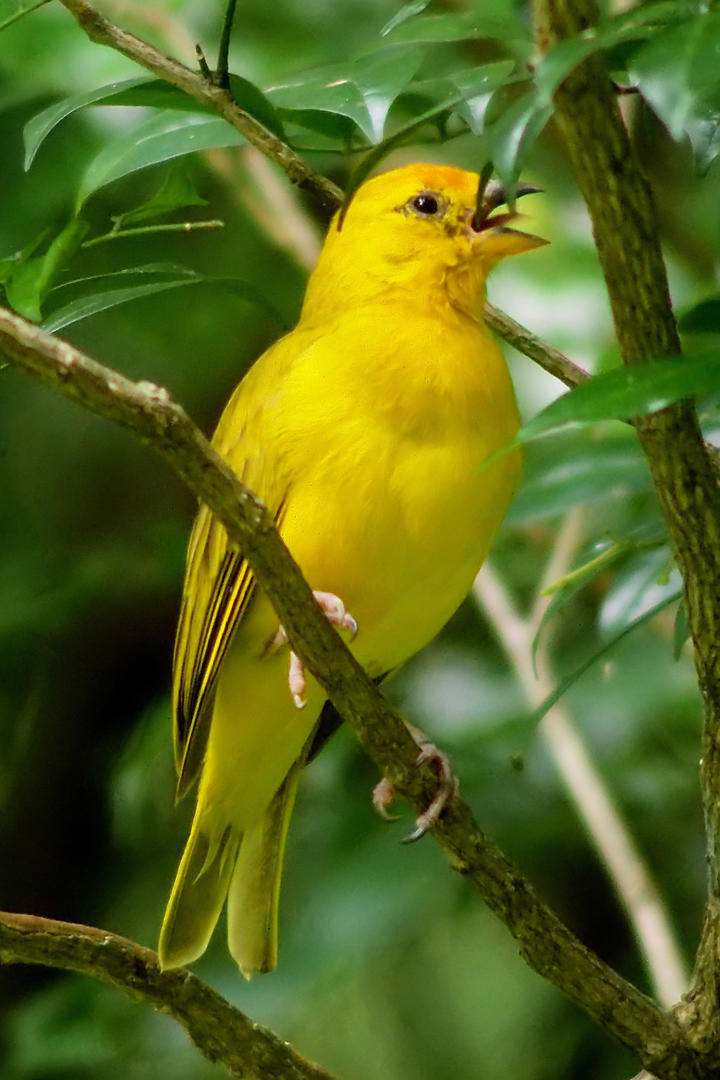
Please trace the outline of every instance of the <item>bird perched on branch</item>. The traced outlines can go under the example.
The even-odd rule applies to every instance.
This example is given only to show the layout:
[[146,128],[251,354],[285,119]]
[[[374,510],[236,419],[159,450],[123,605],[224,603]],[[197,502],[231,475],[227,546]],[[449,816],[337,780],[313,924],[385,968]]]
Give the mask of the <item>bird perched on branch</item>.
[[[308,286],[298,326],[260,357],[237,387],[219,422],[213,443],[249,488],[261,497],[329,619],[346,632],[356,657],[374,679],[384,677],[424,646],[454,613],[469,590],[518,483],[520,463],[517,451],[483,463],[518,430],[517,410],[507,367],[481,316],[487,275],[500,258],[539,247],[545,241],[509,227],[514,213],[490,214],[506,200],[499,184],[484,185],[477,174],[450,167],[416,164],[374,177],[359,188],[342,217],[334,218]],[[163,968],[185,965],[204,952],[226,899],[230,951],[245,977],[274,968],[277,954],[277,913],[284,843],[300,774],[312,747],[326,697],[290,649],[275,612],[221,524],[202,506],[190,540],[174,664],[175,747],[180,796],[199,778],[195,815],[162,926],[159,951]]]

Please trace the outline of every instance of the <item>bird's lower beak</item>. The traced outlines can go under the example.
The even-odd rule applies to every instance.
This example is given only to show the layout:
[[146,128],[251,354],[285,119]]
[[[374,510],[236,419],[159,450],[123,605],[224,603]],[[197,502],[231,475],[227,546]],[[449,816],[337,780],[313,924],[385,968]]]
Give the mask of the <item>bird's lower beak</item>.
[[477,236],[476,242],[482,246],[483,252],[488,254],[492,259],[497,259],[531,250],[549,244],[548,240],[520,230],[512,228],[504,224],[495,224],[491,221]]
[[[507,203],[507,196],[503,186],[498,180],[491,180],[480,194],[479,206],[468,222],[469,233],[482,248],[493,260],[546,245],[549,241],[529,233],[510,227],[509,223],[524,217],[513,209],[493,216],[493,211]],[[542,189],[524,182],[518,182],[515,194],[516,199],[528,194],[540,193]]]

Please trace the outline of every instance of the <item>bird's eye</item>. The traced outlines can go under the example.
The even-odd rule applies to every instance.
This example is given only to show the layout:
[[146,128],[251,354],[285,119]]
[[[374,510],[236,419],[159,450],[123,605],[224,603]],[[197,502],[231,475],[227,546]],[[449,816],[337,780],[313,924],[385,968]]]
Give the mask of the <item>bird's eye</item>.
[[439,209],[439,204],[437,198],[430,194],[424,193],[415,197],[412,201],[412,208],[419,213],[427,216],[431,216],[437,213]]

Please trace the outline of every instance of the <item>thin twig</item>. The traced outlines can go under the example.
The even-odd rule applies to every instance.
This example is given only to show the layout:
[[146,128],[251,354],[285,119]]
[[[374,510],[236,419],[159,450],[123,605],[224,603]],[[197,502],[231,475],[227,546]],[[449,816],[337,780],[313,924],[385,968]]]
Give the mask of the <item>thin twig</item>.
[[50,2],[50,0],[37,0],[39,1],[27,7],[20,8],[0,23],[0,32],[4,30],[25,16]]
[[82,243],[81,248],[90,248],[105,242],[130,237],[136,237],[156,233],[184,232],[185,233],[206,230],[224,228],[225,223],[218,219],[201,220],[203,221],[171,223],[115,229],[86,241]]
[[[687,987],[688,977],[662,898],[644,861],[565,705],[557,702],[545,715],[539,729],[580,817],[628,916],[658,1000],[668,1008],[677,1002]],[[486,564],[475,582],[474,595],[486,612],[501,643],[512,663],[530,708],[536,708],[553,689],[556,681],[545,639],[538,645],[534,666],[532,653],[533,643],[551,599],[543,593],[545,588],[565,572],[577,546],[582,528],[582,511],[573,510],[558,535],[534,604],[527,619],[519,613],[506,587],[491,565]]]
[[228,0],[224,18],[216,69],[212,77],[216,85],[224,89],[230,89],[229,68],[229,49],[236,6],[236,0]]
[[[83,355],[77,349],[10,312],[0,309],[0,353],[69,399],[136,432],[162,455],[195,494],[220,519],[247,559],[258,582],[270,598],[295,652],[299,655],[395,789],[421,813],[433,799],[437,782],[433,765],[417,763],[417,747],[405,727],[322,614],[307,585],[278,534],[268,511],[241,483],[165,389],[146,383],[135,383]],[[538,897],[526,877],[477,826],[467,805],[458,797],[447,808],[431,832],[450,857],[451,866],[473,883],[482,898],[513,934],[527,963],[566,992],[601,1025],[661,1077],[673,1064],[675,1080],[701,1080],[702,1052],[686,1044],[679,1024],[583,945]]]
[[303,1058],[287,1043],[231,1005],[214,990],[185,969],[161,972],[156,953],[119,936],[96,928],[37,917],[0,912],[0,964],[38,964],[72,971],[92,977],[157,1010],[171,1015],[186,1031],[199,1050],[212,1061],[220,1062],[232,1077],[243,1078],[250,1076],[274,1077],[278,1080],[332,1080],[330,1074]]
[[484,305],[484,318],[487,325],[510,345],[537,363],[549,373],[571,388],[575,387],[590,377],[589,373],[573,362],[559,350],[543,341],[528,329],[488,302]]
[[162,53],[148,42],[119,27],[84,0],[60,0],[61,4],[66,8],[91,40],[110,47],[127,56],[158,77],[182,90],[202,105],[211,109],[224,119],[250,142],[280,165],[293,183],[313,194],[321,208],[329,215],[339,207],[343,199],[342,191],[329,180],[316,172],[286,143],[243,109],[236,104],[229,92],[191,69]]

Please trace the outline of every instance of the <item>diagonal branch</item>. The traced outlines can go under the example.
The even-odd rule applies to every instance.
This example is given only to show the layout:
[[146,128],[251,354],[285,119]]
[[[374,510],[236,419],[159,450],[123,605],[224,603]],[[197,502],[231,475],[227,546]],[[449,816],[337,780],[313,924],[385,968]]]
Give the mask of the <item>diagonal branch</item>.
[[587,371],[573,362],[559,350],[538,337],[528,329],[488,302],[484,304],[483,317],[488,327],[515,349],[534,361],[546,371],[571,389],[590,377]]
[[[296,652],[306,664],[394,788],[421,812],[435,793],[436,777],[431,764],[417,764],[417,747],[398,715],[392,710],[322,614],[261,502],[246,489],[166,390],[148,383],[136,383],[84,356],[80,351],[11,313],[0,308],[0,353],[58,392],[98,414],[126,426],[160,452],[191,490],[214,511],[248,560],[257,579],[268,594]],[[432,831],[450,858],[451,867],[470,879],[483,899],[512,932],[527,963],[574,999],[588,1014],[660,1076],[671,1075],[677,1080],[698,1080],[702,1076],[700,1055],[685,1043],[678,1023],[584,946],[538,897],[528,880],[478,827],[468,806],[456,798]]]
[[[668,1009],[678,1001],[688,984],[685,966],[663,899],[618,807],[566,705],[559,701],[546,713],[538,728],[570,799],[627,914],[657,998]],[[500,575],[487,562],[475,581],[473,593],[492,623],[493,629],[514,669],[530,710],[542,702],[556,684],[546,633],[533,659],[533,641],[551,600],[545,589],[566,571],[581,533],[583,512],[577,509],[570,512],[558,534],[531,610],[522,616]]]
[[200,1051],[211,1060],[220,1062],[232,1077],[243,1078],[250,1076],[273,1077],[279,1080],[332,1080],[330,1074],[304,1059],[285,1042],[232,1006],[219,994],[185,969],[161,972],[156,953],[119,936],[91,927],[32,916],[0,912],[0,964],[40,964],[88,975],[120,991],[127,996],[170,1015],[181,1024]]
[[291,147],[235,103],[228,89],[215,85],[211,81],[161,52],[148,42],[119,27],[84,0],[59,0],[93,42],[113,48],[165,81],[182,90],[204,107],[210,109],[224,119],[250,142],[278,164],[295,184],[312,194],[329,217],[343,200],[342,192],[331,181],[314,171]]

